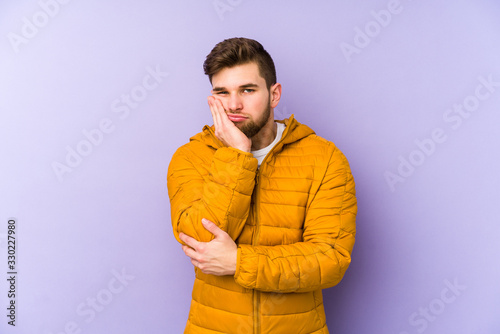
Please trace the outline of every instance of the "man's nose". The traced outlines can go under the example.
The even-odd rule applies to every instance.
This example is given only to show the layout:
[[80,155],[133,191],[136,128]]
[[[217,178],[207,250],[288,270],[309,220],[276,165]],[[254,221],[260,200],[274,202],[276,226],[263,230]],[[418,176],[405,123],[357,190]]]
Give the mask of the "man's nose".
[[242,102],[241,97],[236,94],[230,96],[227,102],[228,103],[227,105],[228,111],[233,112],[238,111],[242,109]]

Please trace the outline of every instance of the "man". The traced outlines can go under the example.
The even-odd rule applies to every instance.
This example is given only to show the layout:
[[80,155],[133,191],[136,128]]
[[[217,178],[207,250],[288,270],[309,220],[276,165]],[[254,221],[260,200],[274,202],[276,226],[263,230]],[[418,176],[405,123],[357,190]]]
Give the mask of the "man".
[[274,111],[280,100],[282,88],[277,81],[273,60],[258,41],[242,38],[232,38],[217,44],[205,60],[204,69],[213,87],[208,102],[214,123],[212,127],[207,126],[176,151],[170,163],[167,178],[174,235],[195,267],[195,278],[190,311],[185,333],[328,333],[322,299],[322,289],[338,284],[350,263],[355,234],[355,218],[357,210],[354,182],[347,160],[334,144],[318,136],[308,127],[295,120],[293,115],[285,120],[274,120]]

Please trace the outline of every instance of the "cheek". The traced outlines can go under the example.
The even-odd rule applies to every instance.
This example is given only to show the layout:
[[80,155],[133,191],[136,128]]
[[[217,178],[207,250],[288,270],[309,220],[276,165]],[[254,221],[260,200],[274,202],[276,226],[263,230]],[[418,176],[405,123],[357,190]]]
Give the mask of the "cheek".
[[256,96],[250,101],[252,109],[258,112],[260,112],[266,108],[267,107],[267,103],[268,101],[267,96],[261,95],[260,96]]

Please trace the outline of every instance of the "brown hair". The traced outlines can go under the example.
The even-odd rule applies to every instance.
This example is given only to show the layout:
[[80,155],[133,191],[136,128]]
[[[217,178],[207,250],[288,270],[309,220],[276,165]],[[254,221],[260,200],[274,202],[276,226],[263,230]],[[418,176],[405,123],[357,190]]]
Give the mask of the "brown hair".
[[210,83],[212,81],[212,76],[223,69],[254,62],[258,65],[260,75],[264,78],[268,89],[277,82],[275,66],[273,60],[269,54],[260,43],[254,40],[246,38],[230,38],[218,43],[207,56],[203,66],[205,74],[209,76]]

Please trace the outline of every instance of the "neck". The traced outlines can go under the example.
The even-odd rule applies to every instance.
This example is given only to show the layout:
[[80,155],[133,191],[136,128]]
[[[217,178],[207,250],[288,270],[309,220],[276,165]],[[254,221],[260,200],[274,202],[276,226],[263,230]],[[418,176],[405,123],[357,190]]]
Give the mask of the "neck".
[[253,137],[251,138],[252,144],[251,150],[255,151],[266,147],[272,143],[276,137],[277,131],[277,126],[272,117],[271,117],[264,127]]

